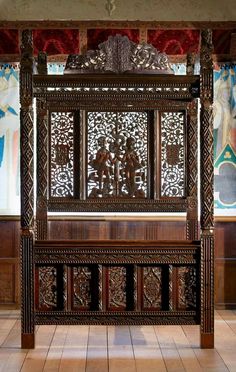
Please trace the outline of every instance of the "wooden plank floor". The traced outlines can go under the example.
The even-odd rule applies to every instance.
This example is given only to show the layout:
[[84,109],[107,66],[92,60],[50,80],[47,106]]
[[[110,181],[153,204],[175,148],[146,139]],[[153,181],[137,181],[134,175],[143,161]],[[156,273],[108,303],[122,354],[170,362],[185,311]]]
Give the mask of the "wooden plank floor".
[[13,372],[21,371],[26,372],[55,371],[76,372],[137,372],[188,371],[192,372],[203,371],[232,371],[236,372],[236,310],[216,311],[215,328],[215,350],[203,350],[199,348],[199,326],[193,326],[80,326],[37,326],[36,331],[36,348],[32,350],[20,350],[20,327],[19,312],[12,310],[0,310],[0,371]]

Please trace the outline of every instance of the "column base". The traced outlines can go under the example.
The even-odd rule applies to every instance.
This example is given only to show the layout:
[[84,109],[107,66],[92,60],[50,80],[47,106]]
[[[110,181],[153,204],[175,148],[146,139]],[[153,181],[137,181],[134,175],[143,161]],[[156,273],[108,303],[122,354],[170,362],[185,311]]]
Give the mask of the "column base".
[[31,334],[21,334],[21,348],[24,349],[31,349],[35,348],[35,334],[33,333]]
[[204,349],[210,349],[214,348],[214,333],[201,333],[200,336],[200,347]]

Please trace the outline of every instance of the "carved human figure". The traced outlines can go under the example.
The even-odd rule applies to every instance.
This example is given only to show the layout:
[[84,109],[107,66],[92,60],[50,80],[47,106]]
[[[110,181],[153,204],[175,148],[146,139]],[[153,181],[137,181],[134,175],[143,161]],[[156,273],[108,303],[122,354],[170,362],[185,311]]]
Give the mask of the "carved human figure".
[[96,155],[95,159],[91,161],[91,164],[93,168],[97,171],[98,180],[99,184],[99,190],[102,191],[103,189],[107,191],[107,187],[104,187],[109,185],[110,181],[110,177],[112,168],[111,169],[112,163],[112,159],[110,151],[107,149],[106,144],[106,140],[105,136],[102,136],[98,138],[98,144],[99,148],[96,154]]
[[123,157],[122,162],[124,165],[125,178],[125,182],[129,196],[134,196],[134,195],[136,191],[136,186],[135,179],[136,171],[142,167],[142,165],[136,152],[134,149],[135,142],[135,138],[130,137],[126,139],[125,153]]

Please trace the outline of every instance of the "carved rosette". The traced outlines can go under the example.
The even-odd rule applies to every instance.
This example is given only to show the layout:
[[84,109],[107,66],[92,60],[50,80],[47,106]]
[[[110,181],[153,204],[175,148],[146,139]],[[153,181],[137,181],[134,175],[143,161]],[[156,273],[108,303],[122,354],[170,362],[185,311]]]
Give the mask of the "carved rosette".
[[99,49],[94,51],[89,51],[84,55],[71,55],[69,56],[66,64],[65,73],[92,73],[96,72],[103,73],[109,72],[118,73],[122,73],[126,72],[133,73],[153,73],[172,74],[173,72],[170,66],[167,55],[158,51],[151,45],[144,42],[141,44],[137,44],[129,40],[127,36],[115,35],[117,36],[110,36],[106,42],[99,44]]

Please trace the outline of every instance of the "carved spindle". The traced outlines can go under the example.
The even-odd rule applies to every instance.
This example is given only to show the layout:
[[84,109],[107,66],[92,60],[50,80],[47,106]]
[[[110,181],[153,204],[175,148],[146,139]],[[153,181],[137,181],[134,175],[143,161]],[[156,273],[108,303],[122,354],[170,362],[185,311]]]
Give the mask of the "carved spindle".
[[33,111],[32,107],[33,101],[33,88],[32,84],[33,64],[33,53],[32,32],[28,30],[22,31],[20,82],[20,102],[21,106],[20,113],[20,127],[21,143],[20,147],[21,153],[21,287],[22,303],[21,307],[22,315],[22,326],[21,342],[22,348],[33,348],[35,343],[34,334],[34,298],[33,294],[34,284],[33,260],[34,224],[34,203],[33,164],[33,153],[34,149],[33,136]]
[[186,69],[186,74],[189,75],[194,75],[194,71],[195,59],[195,54],[193,53],[189,53],[187,54]]
[[48,132],[47,111],[45,101],[38,100],[37,103],[37,160],[37,193],[36,212],[37,234],[37,240],[43,240],[47,239],[47,200],[48,186],[47,182],[48,172],[48,155],[47,148]]
[[213,70],[212,53],[213,49],[212,40],[212,32],[209,30],[203,30],[201,34],[201,50],[200,54],[201,74],[201,83],[200,90],[201,94],[200,129],[200,146],[201,156],[200,161],[201,187],[200,191],[201,195],[201,214],[200,218],[201,230],[201,348],[214,348],[214,279],[213,275],[214,269],[214,251],[213,222],[214,205],[213,182],[214,173],[213,160],[213,113],[212,109],[213,97]]
[[47,75],[47,54],[44,52],[40,51],[38,54],[37,64],[37,68],[38,74],[45,75]]

